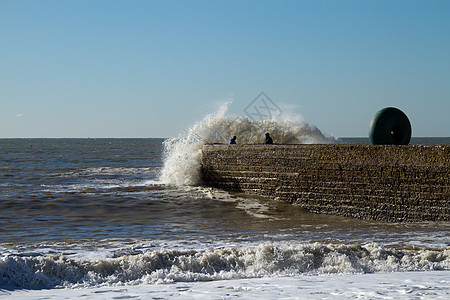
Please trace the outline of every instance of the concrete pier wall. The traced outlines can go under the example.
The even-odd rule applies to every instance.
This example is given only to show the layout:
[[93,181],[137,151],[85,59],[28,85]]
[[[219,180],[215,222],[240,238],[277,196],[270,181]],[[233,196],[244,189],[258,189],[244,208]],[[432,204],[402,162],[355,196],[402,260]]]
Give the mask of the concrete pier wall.
[[450,221],[450,145],[423,146],[419,145],[401,146],[377,146],[353,145],[205,145],[202,149],[202,177],[205,184],[227,190],[261,195],[298,205],[309,211],[316,213],[338,215],[363,219],[397,222],[434,221]]

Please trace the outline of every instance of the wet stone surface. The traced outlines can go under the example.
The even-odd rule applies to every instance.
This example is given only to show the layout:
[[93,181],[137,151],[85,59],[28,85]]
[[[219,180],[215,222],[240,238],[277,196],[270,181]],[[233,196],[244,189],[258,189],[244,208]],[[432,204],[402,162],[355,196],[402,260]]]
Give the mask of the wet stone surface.
[[344,145],[204,145],[202,151],[202,178],[205,184],[227,190],[265,196],[301,206],[311,212],[344,216],[372,220],[380,220],[392,222],[450,221],[450,145],[442,145],[376,146],[351,144]]

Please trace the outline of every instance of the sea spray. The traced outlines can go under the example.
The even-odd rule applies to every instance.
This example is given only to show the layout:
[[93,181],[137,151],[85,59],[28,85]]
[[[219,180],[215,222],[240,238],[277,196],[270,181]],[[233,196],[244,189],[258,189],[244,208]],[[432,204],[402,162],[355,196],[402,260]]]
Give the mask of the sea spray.
[[276,144],[316,144],[335,143],[339,141],[336,138],[324,135],[319,129],[306,123],[299,115],[292,115],[279,119],[265,120],[259,121],[239,116],[226,116],[230,100],[220,105],[216,112],[208,115],[202,120],[194,124],[194,126],[177,137],[168,139],[164,143],[164,165],[162,169],[160,179],[164,184],[181,186],[182,185],[195,185],[200,183],[201,149],[202,145],[207,144],[219,143],[224,144],[233,136],[237,136],[237,140],[238,144],[258,144],[262,143],[266,132],[270,133]]
[[331,274],[353,274],[441,270],[450,270],[450,252],[447,248],[433,249],[400,249],[388,248],[375,244],[331,244],[314,243],[290,245],[260,244],[251,247],[228,247],[216,249],[190,250],[162,249],[138,254],[92,259],[82,258],[76,259],[67,257],[61,254],[47,255],[8,255],[0,258],[0,288],[13,289],[38,289],[60,287],[73,287],[108,286],[128,284],[132,285],[145,283],[186,282],[264,277]]

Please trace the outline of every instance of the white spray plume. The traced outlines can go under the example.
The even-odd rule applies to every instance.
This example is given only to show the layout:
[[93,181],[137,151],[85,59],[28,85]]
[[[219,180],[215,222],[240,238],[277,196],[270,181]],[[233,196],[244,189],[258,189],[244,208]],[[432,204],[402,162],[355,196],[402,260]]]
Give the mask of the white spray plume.
[[295,115],[279,120],[266,120],[260,121],[252,120],[246,117],[235,117],[227,116],[226,114],[231,101],[228,101],[221,104],[216,112],[206,116],[204,119],[194,124],[194,126],[177,137],[168,139],[164,143],[165,150],[164,165],[162,169],[160,179],[164,184],[173,185],[195,185],[200,183],[201,151],[201,147],[205,144],[220,143],[225,144],[233,136],[237,136],[237,144],[260,144],[264,141],[264,133],[269,132],[276,144],[326,144],[339,142],[336,138],[326,136],[317,128],[306,123],[300,115]]

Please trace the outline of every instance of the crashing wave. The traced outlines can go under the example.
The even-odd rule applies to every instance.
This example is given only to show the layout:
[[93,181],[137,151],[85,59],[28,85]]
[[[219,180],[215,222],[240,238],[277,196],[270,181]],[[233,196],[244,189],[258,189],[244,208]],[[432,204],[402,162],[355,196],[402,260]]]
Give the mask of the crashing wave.
[[261,144],[264,138],[264,133],[269,132],[277,144],[320,144],[335,143],[339,141],[336,138],[324,135],[319,129],[304,122],[300,116],[295,116],[279,120],[261,120],[263,121],[252,120],[246,117],[237,117],[227,116],[227,112],[230,102],[226,102],[220,106],[215,113],[208,115],[183,134],[178,137],[169,139],[164,142],[165,152],[164,165],[161,174],[160,179],[163,183],[171,185],[195,185],[200,183],[200,174],[201,146],[205,144],[226,143],[233,136],[237,136],[238,140],[238,144]]
[[79,259],[68,258],[62,255],[46,256],[25,256],[9,255],[0,259],[0,288],[16,289],[20,288],[35,289],[61,287],[82,287],[106,285],[153,283],[162,283],[178,281],[185,282],[264,277],[269,276],[293,276],[303,274],[313,275],[322,274],[343,274],[443,270],[450,270],[450,249],[399,249],[385,248],[376,244],[359,245],[327,244],[314,243],[297,245],[281,245],[261,244],[255,247],[232,247],[217,249],[195,250],[161,250],[132,255],[123,255],[111,258]]

